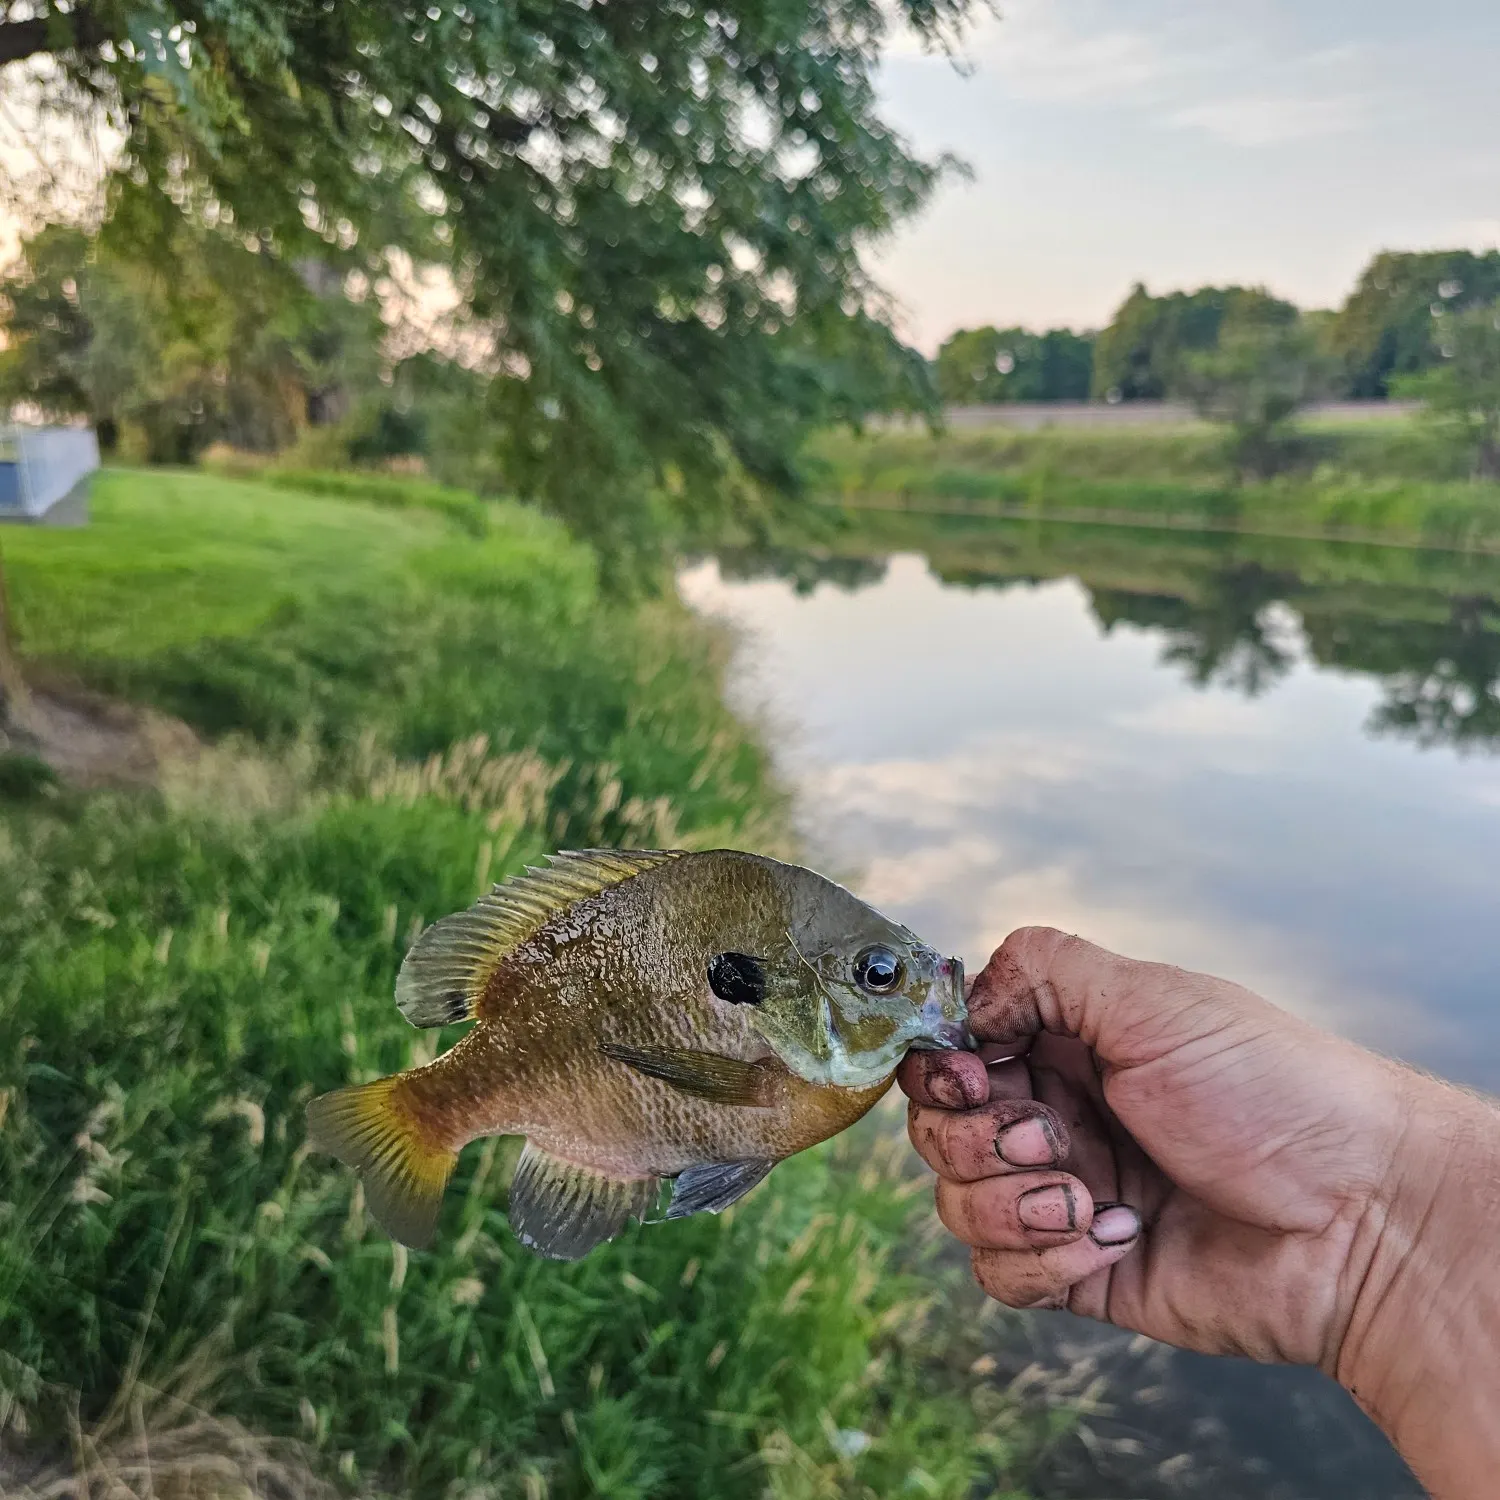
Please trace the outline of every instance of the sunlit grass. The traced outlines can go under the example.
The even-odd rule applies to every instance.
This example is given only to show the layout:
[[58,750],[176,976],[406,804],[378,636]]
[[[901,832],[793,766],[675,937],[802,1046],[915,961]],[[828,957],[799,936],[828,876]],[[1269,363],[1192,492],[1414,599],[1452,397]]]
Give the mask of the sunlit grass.
[[940,1356],[927,1330],[941,1276],[914,1277],[912,1226],[927,1200],[894,1133],[864,1132],[787,1163],[730,1215],[637,1229],[573,1267],[522,1252],[502,1217],[508,1149],[478,1145],[464,1154],[432,1251],[407,1255],[369,1223],[351,1175],[303,1149],[303,1104],[314,1093],[424,1059],[441,1039],[406,1027],[390,999],[397,963],[420,927],[555,846],[604,842],[784,847],[784,825],[762,752],[721,703],[722,645],[673,602],[626,608],[599,596],[589,555],[534,515],[493,507],[482,540],[451,518],[195,476],[120,472],[99,483],[89,530],[7,532],[3,540],[32,662],[184,716],[204,747],[167,765],[153,793],[78,793],[21,777],[0,812],[0,1418],[4,1439],[67,1469],[74,1449],[129,1463],[136,1424],[191,1419],[193,1432],[306,1444],[314,1472],[365,1492],[543,1497],[959,1495],[1008,1492],[1027,1452],[1043,1439],[968,1373],[961,1338]]

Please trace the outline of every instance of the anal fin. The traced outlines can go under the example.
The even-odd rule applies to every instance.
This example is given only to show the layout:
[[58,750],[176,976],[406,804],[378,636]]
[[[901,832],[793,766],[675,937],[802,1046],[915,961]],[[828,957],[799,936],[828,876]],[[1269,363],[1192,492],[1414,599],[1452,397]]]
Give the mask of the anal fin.
[[728,1208],[761,1182],[777,1163],[763,1159],[751,1159],[737,1162],[702,1164],[687,1168],[675,1180],[666,1219],[681,1219],[700,1212],[718,1213]]
[[722,1104],[753,1107],[768,1107],[775,1103],[776,1084],[775,1065],[766,1063],[746,1061],[683,1048],[643,1048],[605,1042],[599,1045],[603,1054],[645,1075],[662,1080],[689,1094]]
[[643,1219],[657,1203],[661,1181],[653,1176],[623,1180],[556,1157],[528,1142],[519,1160],[511,1186],[507,1214],[512,1230],[523,1244],[540,1254],[556,1260],[576,1260],[620,1232],[631,1218]]

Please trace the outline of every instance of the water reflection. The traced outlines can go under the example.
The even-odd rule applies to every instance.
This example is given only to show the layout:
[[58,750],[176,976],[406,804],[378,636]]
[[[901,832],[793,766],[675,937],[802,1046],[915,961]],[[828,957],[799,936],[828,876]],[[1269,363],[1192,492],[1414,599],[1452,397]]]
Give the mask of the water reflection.
[[725,579],[781,578],[804,598],[824,583],[848,592],[873,587],[887,578],[890,549],[920,551],[936,577],[956,589],[999,589],[1073,576],[1085,587],[1091,613],[1106,633],[1122,623],[1161,633],[1163,662],[1179,668],[1195,687],[1222,686],[1255,698],[1283,680],[1302,656],[1320,666],[1368,675],[1381,683],[1384,695],[1367,722],[1370,732],[1405,738],[1420,746],[1489,749],[1500,744],[1500,560],[1389,548],[1208,535],[1191,540],[1135,531],[1017,524],[1009,537],[1004,522],[874,515],[830,546],[745,549],[719,554]]
[[[1064,926],[1118,949],[1228,975],[1362,1041],[1489,1090],[1500,1088],[1500,1031],[1493,948],[1500,887],[1500,562],[1444,554],[1227,537],[883,516],[820,547],[738,554],[685,572],[684,597],[744,626],[738,689],[767,718],[811,846],[895,916],[976,966],[1011,927],[1032,921]],[[1057,1346],[1104,1360],[1126,1398],[1124,1429],[1195,1449],[1200,1496],[1395,1497],[1419,1493],[1392,1454],[1335,1389],[1306,1372],[1270,1371],[1172,1358],[1136,1379],[1129,1346],[1073,1322]],[[1165,1478],[1082,1460],[1056,1494],[1178,1494]],[[1135,1385],[1155,1391],[1150,1409],[1136,1401]]]

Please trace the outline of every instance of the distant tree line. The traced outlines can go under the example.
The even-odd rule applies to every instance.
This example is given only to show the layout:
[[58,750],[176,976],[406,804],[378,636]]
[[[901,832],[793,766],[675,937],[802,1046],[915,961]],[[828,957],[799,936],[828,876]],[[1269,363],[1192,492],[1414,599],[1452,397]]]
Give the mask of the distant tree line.
[[1340,310],[1305,312],[1259,288],[1213,287],[1155,295],[1137,283],[1103,331],[996,329],[992,327],[959,330],[942,345],[935,363],[935,379],[943,400],[951,405],[1019,401],[1191,399],[1193,361],[1235,342],[1248,329],[1301,327],[1319,366],[1320,393],[1331,399],[1386,399],[1405,381],[1444,365],[1454,319],[1500,300],[1500,252],[1384,252],[1375,257]]

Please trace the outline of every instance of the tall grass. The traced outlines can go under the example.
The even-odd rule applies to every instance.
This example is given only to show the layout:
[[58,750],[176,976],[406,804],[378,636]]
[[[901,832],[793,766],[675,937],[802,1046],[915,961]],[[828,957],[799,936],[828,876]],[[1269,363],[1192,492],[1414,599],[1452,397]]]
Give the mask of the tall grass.
[[1292,536],[1358,537],[1477,550],[1500,550],[1500,484],[1470,482],[1464,455],[1418,421],[1310,427],[1302,439],[1305,462],[1298,472],[1267,482],[1241,485],[1229,482],[1222,437],[1210,426],[1116,431],[1059,428],[1025,432],[1002,429],[956,430],[935,437],[909,432],[821,436],[813,457],[825,494],[852,504],[900,504],[916,510],[990,510],[997,514],[1162,525],[1197,525]]
[[780,844],[782,821],[763,753],[721,704],[719,646],[675,605],[628,609],[600,597],[589,555],[534,515],[497,506],[481,539],[432,511],[386,509],[226,479],[119,473],[100,481],[90,530],[15,533],[6,553],[32,670],[134,697],[186,718],[203,744],[166,767],[152,793],[79,792],[20,777],[0,816],[0,1441],[59,1465],[176,1411],[205,1428],[306,1445],[314,1472],[365,1491],[538,1497],[928,1495],[1011,1492],[1034,1436],[926,1335],[935,1286],[897,1258],[921,1203],[891,1137],[868,1131],[791,1161],[729,1215],[635,1229],[574,1267],[543,1262],[518,1248],[502,1217],[510,1151],[495,1142],[465,1152],[432,1251],[407,1255],[370,1224],[352,1176],[304,1149],[302,1106],[313,1093],[411,1064],[452,1039],[408,1029],[390,999],[401,952],[426,922],[467,903],[488,883],[562,843]]

